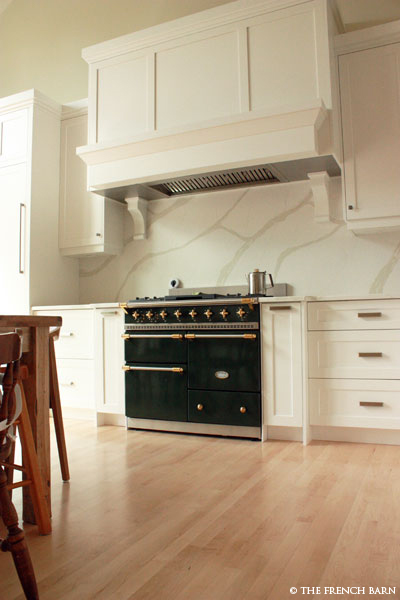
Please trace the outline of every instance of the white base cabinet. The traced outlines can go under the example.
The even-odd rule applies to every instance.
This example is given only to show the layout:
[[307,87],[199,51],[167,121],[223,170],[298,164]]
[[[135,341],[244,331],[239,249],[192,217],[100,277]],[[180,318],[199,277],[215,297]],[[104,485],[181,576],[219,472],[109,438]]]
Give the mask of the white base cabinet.
[[[327,428],[327,439],[333,439],[332,428],[360,428],[382,430],[380,441],[385,442],[384,430],[397,430],[398,437],[395,442],[392,433],[387,439],[387,443],[400,443],[400,328],[399,323],[400,299],[324,302],[308,302],[308,375],[310,425],[317,428],[318,439],[323,439],[323,427]],[[362,441],[373,441],[377,440],[365,434]],[[341,432],[338,439],[346,439]],[[346,440],[352,442],[352,435]]]
[[263,428],[264,434],[270,426],[281,427],[281,435],[285,428],[301,428],[303,424],[303,379],[301,302],[296,303],[272,304],[261,303],[262,366],[262,400]]
[[98,424],[108,423],[106,415],[125,415],[125,380],[123,368],[124,363],[124,345],[122,337],[124,330],[124,313],[122,309],[110,309],[100,308],[94,310],[95,326],[95,393]]

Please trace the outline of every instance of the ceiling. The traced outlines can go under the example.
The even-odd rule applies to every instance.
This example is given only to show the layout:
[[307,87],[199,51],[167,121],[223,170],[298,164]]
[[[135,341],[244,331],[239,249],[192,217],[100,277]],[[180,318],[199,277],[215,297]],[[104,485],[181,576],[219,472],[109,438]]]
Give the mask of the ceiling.
[[[336,0],[346,31],[350,31],[400,19],[400,0]],[[0,0],[0,15],[11,3],[15,0]]]

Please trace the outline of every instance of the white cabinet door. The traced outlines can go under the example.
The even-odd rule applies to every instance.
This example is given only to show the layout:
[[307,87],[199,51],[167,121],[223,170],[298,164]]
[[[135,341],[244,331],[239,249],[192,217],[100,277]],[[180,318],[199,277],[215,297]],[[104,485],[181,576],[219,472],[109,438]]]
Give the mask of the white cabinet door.
[[10,112],[0,116],[0,166],[21,161],[26,159],[28,151],[28,109],[23,109]]
[[87,168],[85,164],[76,154],[76,148],[85,145],[87,140],[87,114],[62,120],[61,128],[61,154],[60,189],[59,246],[62,254],[70,256],[87,256],[101,253],[112,254],[117,254],[121,251],[123,243],[123,205],[115,201],[87,191]]
[[124,314],[122,309],[95,309],[95,384],[96,406],[97,412],[125,415],[125,391],[124,372],[122,368],[124,364],[124,343],[122,337],[124,330]]
[[303,421],[302,416],[303,404],[302,349],[301,316],[301,304],[268,305],[263,303],[261,310],[262,342],[262,379],[263,417],[264,425],[301,427]]
[[93,246],[100,243],[104,235],[104,198],[91,193],[87,191],[86,172],[86,166],[76,154],[76,148],[85,144],[87,139],[87,116],[83,115],[63,121],[61,127],[61,168],[60,191],[60,248],[72,248],[84,246]]
[[26,250],[27,236],[26,228],[27,222],[26,214],[27,208],[26,203],[27,173],[25,163],[13,166],[0,168],[0,221],[1,225],[0,246],[0,314],[25,314],[29,312],[29,297],[28,258]]
[[339,58],[341,99],[343,131],[345,186],[347,220],[351,228],[363,230],[400,226],[400,44],[391,44],[386,46],[351,53]]

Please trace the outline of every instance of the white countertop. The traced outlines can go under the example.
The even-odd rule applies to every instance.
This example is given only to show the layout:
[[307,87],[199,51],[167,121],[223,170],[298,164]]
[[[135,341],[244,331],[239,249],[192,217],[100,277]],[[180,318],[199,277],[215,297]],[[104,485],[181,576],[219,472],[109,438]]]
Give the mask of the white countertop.
[[[365,294],[367,295],[349,296],[342,296],[338,295],[332,296],[287,296],[265,297],[259,298],[259,304],[268,303],[306,302],[340,301],[362,301],[399,299],[400,295],[376,294]],[[63,310],[106,309],[119,308],[119,302],[114,302],[112,303],[97,303],[87,304],[67,305],[45,306],[36,306],[32,307],[32,311],[52,311]]]

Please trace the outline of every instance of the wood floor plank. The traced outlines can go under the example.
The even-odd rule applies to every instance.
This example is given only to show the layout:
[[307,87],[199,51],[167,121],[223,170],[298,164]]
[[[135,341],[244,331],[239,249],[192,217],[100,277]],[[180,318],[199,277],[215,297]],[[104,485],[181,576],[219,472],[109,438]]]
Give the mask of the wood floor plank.
[[[292,442],[271,441],[263,444],[252,441],[126,430],[114,427],[95,429],[91,423],[65,420],[71,478],[70,483],[61,483],[57,454],[53,452],[52,497],[53,509],[53,532],[51,536],[38,536],[35,526],[26,526],[25,531],[37,576],[41,600],[287,600],[291,586],[397,586],[396,597],[400,597],[400,502],[400,451],[399,447],[313,441],[308,447]],[[0,562],[0,599],[22,600],[22,595],[10,557],[2,554]],[[13,499],[21,515],[21,500],[16,492]],[[321,599],[329,596],[321,594],[314,597]]]

